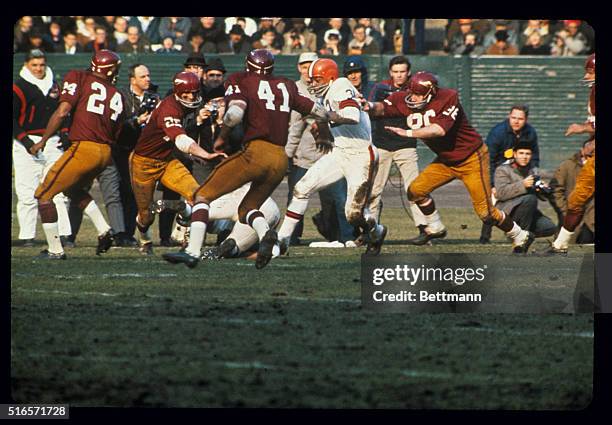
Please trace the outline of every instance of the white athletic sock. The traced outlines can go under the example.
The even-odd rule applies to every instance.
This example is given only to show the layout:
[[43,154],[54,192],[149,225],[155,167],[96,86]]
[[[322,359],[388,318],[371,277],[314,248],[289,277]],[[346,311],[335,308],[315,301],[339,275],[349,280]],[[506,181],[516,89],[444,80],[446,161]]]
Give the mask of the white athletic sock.
[[[187,247],[185,251],[190,255],[195,257],[199,257],[201,252],[201,248],[206,234],[207,225],[204,221],[192,220],[190,228],[190,233],[189,242]],[[202,203],[198,203],[193,207],[192,214],[192,219],[194,214],[198,211],[202,209],[209,210],[209,205]]]
[[251,226],[257,233],[260,242],[268,230],[270,230],[270,228],[265,218],[261,216],[259,216],[254,219],[253,220]]
[[441,218],[439,213],[436,209],[432,214],[424,216],[427,222],[427,231],[430,233],[436,233],[444,230],[445,228],[442,222],[441,223]]
[[505,234],[513,240],[514,245],[521,245],[528,236],[528,232],[527,231],[522,229],[515,221],[513,224],[513,228],[508,232]]
[[56,254],[61,254],[64,252],[61,243],[59,234],[58,223],[54,222],[55,223],[41,223],[48,243],[48,252]]
[[102,235],[111,229],[98,207],[96,203],[92,200],[83,211],[92,221],[98,232],[98,236]]
[[570,239],[574,233],[569,231],[563,227],[562,227],[557,237],[553,243],[553,247],[557,249],[564,249],[562,250],[568,249]]
[[[286,214],[282,224],[278,232],[279,239],[286,239],[290,238],[297,224],[300,220],[296,218],[290,216]],[[290,212],[301,215],[303,216],[307,208],[309,199],[300,199],[293,197],[292,200],[287,209],[288,212]]]

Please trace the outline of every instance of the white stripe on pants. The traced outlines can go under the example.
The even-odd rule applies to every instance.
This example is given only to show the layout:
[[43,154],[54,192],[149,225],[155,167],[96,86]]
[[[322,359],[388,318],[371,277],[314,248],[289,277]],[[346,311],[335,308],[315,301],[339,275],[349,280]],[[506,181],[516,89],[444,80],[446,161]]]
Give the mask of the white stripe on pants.
[[[378,217],[379,207],[385,185],[388,179],[392,163],[394,163],[398,166],[403,182],[406,191],[410,184],[418,175],[418,157],[416,148],[410,148],[400,149],[396,151],[387,151],[378,147],[379,159],[378,171],[374,181],[371,198],[370,211],[375,217]],[[410,202],[410,209],[415,226],[424,225],[428,224],[423,214],[414,202]],[[405,192],[400,196],[407,196]]]
[[[17,216],[20,228],[19,239],[34,239],[36,235],[36,228],[38,213],[38,204],[34,196],[35,191],[51,167],[63,153],[57,146],[60,137],[54,136],[48,140],[44,150],[35,157],[28,153],[25,148],[19,141],[13,140],[13,160],[15,183],[15,190],[17,197]],[[60,236],[67,236],[71,234],[71,229],[67,209],[67,198],[63,193],[59,193],[53,199],[57,209],[59,232]],[[31,141],[37,142],[42,138],[30,134]]]

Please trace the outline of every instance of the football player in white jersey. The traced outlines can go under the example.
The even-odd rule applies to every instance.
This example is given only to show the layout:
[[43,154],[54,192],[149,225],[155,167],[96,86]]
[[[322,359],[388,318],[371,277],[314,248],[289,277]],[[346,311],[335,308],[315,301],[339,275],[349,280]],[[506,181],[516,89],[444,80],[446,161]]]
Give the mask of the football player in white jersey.
[[[331,153],[323,156],[315,163],[295,186],[292,199],[278,234],[281,254],[286,252],[293,229],[305,213],[310,197],[315,193],[344,177],[347,182],[347,200],[345,206],[345,212],[348,223],[363,229],[368,243],[366,254],[378,255],[387,232],[386,227],[377,223],[377,219],[369,211],[370,194],[378,163],[378,154],[371,140],[371,126],[368,114],[361,110],[356,90],[347,78],[338,78],[339,74],[337,65],[332,59],[318,59],[312,63],[309,69],[309,92],[321,100],[329,115],[329,123],[318,123],[319,134],[315,137],[317,146],[321,149],[332,149]],[[330,133],[333,138],[333,145],[331,140]]]

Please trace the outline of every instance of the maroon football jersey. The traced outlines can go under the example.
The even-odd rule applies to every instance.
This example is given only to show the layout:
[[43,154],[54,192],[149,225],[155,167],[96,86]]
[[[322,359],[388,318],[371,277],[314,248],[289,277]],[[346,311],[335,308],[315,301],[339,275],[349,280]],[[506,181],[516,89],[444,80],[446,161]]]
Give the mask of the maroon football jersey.
[[244,143],[256,139],[262,139],[281,146],[285,146],[287,141],[290,115],[291,110],[295,110],[303,114],[307,114],[311,112],[314,105],[313,101],[300,94],[294,81],[281,77],[271,75],[261,76],[255,73],[246,71],[237,73],[231,75],[226,82],[225,102],[227,106],[231,100],[243,100],[248,104],[243,121],[245,125]]
[[458,97],[458,91],[451,89],[439,88],[437,93],[425,108],[419,111],[409,108],[405,100],[408,95],[406,91],[395,92],[384,100],[384,117],[395,117],[402,116],[406,117],[408,128],[415,130],[433,124],[437,124],[445,130],[446,134],[441,137],[421,140],[438,155],[438,161],[448,165],[455,165],[465,160],[477,150],[483,143],[482,138],[469,123]]
[[174,147],[174,142],[176,137],[182,134],[186,134],[184,129],[181,124],[185,112],[182,105],[177,101],[173,93],[160,102],[149,118],[136,144],[134,152],[139,155],[160,160],[167,160],[170,156]]
[[68,136],[70,141],[92,141],[100,143],[111,144],[115,143],[122,122],[124,118],[124,101],[122,95],[115,86],[105,79],[94,75],[91,71],[74,70],[67,73],[64,79],[59,101],[71,103],[72,122]]
[[594,84],[591,88],[589,99],[588,108],[588,117],[587,119],[588,121],[594,129],[596,124],[595,119],[595,86]]

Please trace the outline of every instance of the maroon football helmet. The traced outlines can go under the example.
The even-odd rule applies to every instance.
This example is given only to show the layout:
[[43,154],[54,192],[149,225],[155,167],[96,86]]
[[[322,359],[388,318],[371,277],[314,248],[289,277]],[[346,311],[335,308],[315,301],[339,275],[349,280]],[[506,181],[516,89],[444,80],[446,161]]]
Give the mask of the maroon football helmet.
[[[426,106],[433,98],[436,95],[438,87],[438,80],[433,74],[426,71],[420,71],[416,73],[409,79],[407,89],[409,93],[406,99],[407,106],[413,109],[420,110]],[[410,100],[412,94],[424,96],[424,100],[416,102]]]
[[[202,100],[200,92],[201,85],[199,77],[193,73],[184,71],[176,74],[173,79],[173,92],[177,100],[183,105],[188,108],[196,108],[201,105]],[[183,93],[194,93],[195,97],[195,101],[188,101],[181,98]]]
[[246,67],[247,71],[256,73],[260,75],[268,75],[272,74],[274,66],[274,55],[266,49],[255,49],[250,52],[247,56],[246,61]]
[[112,84],[115,84],[119,73],[121,62],[119,55],[112,51],[108,50],[100,50],[94,53],[91,62],[91,71],[104,75]]
[[585,64],[585,75],[581,81],[585,86],[592,87],[595,82],[595,52],[586,59]]

